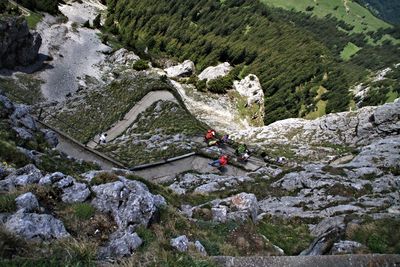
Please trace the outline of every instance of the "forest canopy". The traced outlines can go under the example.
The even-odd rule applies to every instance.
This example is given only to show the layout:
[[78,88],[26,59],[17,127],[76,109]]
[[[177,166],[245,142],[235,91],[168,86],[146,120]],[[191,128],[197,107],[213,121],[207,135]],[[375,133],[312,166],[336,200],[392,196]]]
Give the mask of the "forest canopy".
[[[301,13],[296,13],[268,7],[256,0],[227,0],[223,1],[205,0],[177,0],[173,1],[161,0],[107,0],[108,14],[105,26],[107,30],[118,35],[123,43],[141,53],[147,47],[152,57],[170,56],[179,62],[189,58],[194,61],[199,71],[208,66],[227,61],[234,65],[246,66],[242,74],[255,73],[260,79],[265,95],[265,123],[271,123],[284,118],[303,116],[315,109],[318,88],[323,85],[327,90],[323,97],[327,102],[326,112],[334,112],[347,110],[351,99],[349,87],[362,80],[366,75],[368,69],[376,69],[381,66],[375,60],[389,65],[400,62],[400,53],[392,54],[399,51],[399,47],[386,42],[385,48],[369,45],[364,34],[349,34],[350,26],[331,17],[320,19]],[[363,49],[344,63],[339,54],[349,42]],[[374,59],[368,59],[364,51],[374,54]],[[390,55],[385,51],[392,51]]]

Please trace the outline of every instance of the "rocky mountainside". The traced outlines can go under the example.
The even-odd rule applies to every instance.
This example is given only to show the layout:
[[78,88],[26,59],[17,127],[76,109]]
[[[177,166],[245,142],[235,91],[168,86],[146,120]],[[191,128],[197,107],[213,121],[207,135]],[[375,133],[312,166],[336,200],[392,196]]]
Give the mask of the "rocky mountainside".
[[12,16],[4,16],[0,15],[0,32],[2,33],[0,36],[0,68],[13,68],[16,66],[26,66],[35,62],[37,58],[39,49],[42,41],[41,36],[35,32],[30,32],[25,19]]
[[[180,64],[173,60],[152,62],[124,48],[102,45],[97,35],[100,31],[80,27],[86,18],[91,20],[105,7],[95,0],[62,4],[59,9],[70,19],[66,22],[47,14],[37,28],[46,39],[41,51],[52,56],[51,67],[32,74],[13,73],[13,79],[43,78],[46,83],[41,87],[45,101],[28,106],[10,100],[20,88],[8,80],[7,97],[0,93],[0,265],[40,266],[45,265],[90,266],[219,266],[211,256],[245,257],[358,254],[400,254],[400,188],[400,99],[383,105],[361,107],[352,111],[325,115],[313,120],[295,118],[277,121],[265,127],[265,92],[258,76],[250,72],[244,74],[227,62],[206,66],[202,72],[197,72],[194,62],[185,60]],[[84,161],[89,149],[104,154],[129,166],[157,162],[156,166],[138,171],[123,169],[101,169],[96,164]],[[233,153],[239,143],[247,143],[251,156],[248,163],[240,163],[234,155],[229,160],[228,171],[221,172],[208,164],[222,153]],[[73,137],[81,150],[79,160],[64,153],[56,134],[35,120],[35,115],[56,129]],[[206,128],[214,128],[220,135],[229,134],[232,141],[226,147],[206,146],[202,140]],[[191,158],[162,165],[165,159],[190,152],[198,152],[198,161],[190,163]],[[396,76],[385,76],[389,73],[371,75],[370,79],[381,75],[381,81],[390,80],[390,86],[396,86]],[[163,169],[162,180],[142,174]],[[99,133],[109,133],[107,143],[99,144]],[[316,99],[324,101],[319,87]],[[26,89],[33,89],[29,82]]]

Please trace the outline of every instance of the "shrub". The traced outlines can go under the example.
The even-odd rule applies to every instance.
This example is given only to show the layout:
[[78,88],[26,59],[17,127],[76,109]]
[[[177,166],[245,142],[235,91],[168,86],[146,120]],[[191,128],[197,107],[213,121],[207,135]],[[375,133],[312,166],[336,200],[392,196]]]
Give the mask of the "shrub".
[[94,214],[95,212],[95,208],[91,205],[87,203],[78,203],[73,205],[73,209],[75,216],[79,219],[83,220],[87,220],[91,218]]
[[140,71],[145,70],[149,68],[148,61],[140,59],[136,61],[132,66],[132,68],[138,71]]
[[116,175],[112,173],[106,172],[102,172],[98,174],[91,180],[90,184],[93,185],[98,185],[108,183],[115,182],[119,180],[117,175]]
[[16,205],[15,201],[16,195],[14,194],[3,194],[5,195],[0,195],[0,213],[5,212],[12,212],[16,211]]
[[211,80],[207,83],[207,89],[211,92],[215,93],[222,94],[226,93],[226,90],[232,87],[232,80],[229,78],[231,77],[225,76],[227,77],[223,77]]

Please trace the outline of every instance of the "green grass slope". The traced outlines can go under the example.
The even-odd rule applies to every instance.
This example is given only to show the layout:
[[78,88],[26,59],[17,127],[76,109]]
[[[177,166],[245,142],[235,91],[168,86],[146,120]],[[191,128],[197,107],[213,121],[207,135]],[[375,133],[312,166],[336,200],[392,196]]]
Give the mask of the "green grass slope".
[[311,13],[319,18],[323,18],[330,15],[354,27],[352,31],[358,33],[362,32],[366,33],[372,31],[374,32],[381,28],[388,28],[392,26],[384,21],[374,16],[368,9],[353,1],[349,0],[262,0],[262,2],[270,6],[284,8],[284,9]]

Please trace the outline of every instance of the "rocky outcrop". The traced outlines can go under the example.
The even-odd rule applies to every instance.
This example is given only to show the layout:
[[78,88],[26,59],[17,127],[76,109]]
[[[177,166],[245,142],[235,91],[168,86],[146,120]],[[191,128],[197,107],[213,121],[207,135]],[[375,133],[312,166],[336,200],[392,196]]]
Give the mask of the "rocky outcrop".
[[201,72],[198,77],[201,80],[208,80],[206,81],[212,80],[217,78],[226,76],[232,69],[232,66],[227,62],[223,63],[222,63],[216,66],[212,66],[208,67]]
[[120,229],[124,229],[130,226],[136,227],[141,225],[146,226],[159,206],[165,204],[165,200],[161,196],[157,196],[150,193],[148,189],[143,183],[136,181],[132,181],[121,177],[119,181],[91,187],[96,196],[92,201],[92,205],[100,211],[103,212],[110,212],[113,216]]
[[193,62],[189,60],[185,60],[184,62],[175,66],[172,66],[168,68],[167,68],[163,70],[167,73],[167,77],[172,78],[188,77],[192,75],[193,74],[195,70],[195,66]]
[[266,144],[287,144],[303,146],[298,152],[302,154],[306,153],[310,145],[320,145],[323,143],[328,143],[340,145],[349,145],[354,146],[363,145],[367,145],[376,140],[385,136],[396,135],[400,134],[400,100],[397,100],[393,103],[389,103],[381,106],[367,107],[362,108],[354,112],[345,112],[333,114],[329,114],[315,120],[293,119],[289,119],[278,121],[267,126],[253,129],[232,134],[232,138],[245,138],[249,140],[256,140],[260,145],[264,139]]
[[69,233],[66,231],[64,226],[62,222],[51,215],[46,214],[26,213],[20,211],[9,217],[5,224],[5,228],[9,231],[17,235],[27,239],[39,239],[43,240],[58,239],[62,238],[69,237]]
[[16,205],[18,210],[23,210],[23,212],[33,212],[39,209],[39,204],[37,199],[35,195],[30,192],[29,192],[22,195],[21,195],[15,199]]
[[39,135],[41,134],[50,146],[54,147],[54,145],[58,144],[58,140],[56,135],[53,131],[49,130],[42,130],[39,133],[39,129],[33,116],[31,116],[30,111],[31,111],[29,106],[21,104],[16,104],[12,103],[9,99],[0,93],[0,117],[7,118],[9,119],[12,128],[15,132],[17,136],[21,139],[25,141],[30,141],[34,139],[35,135]]
[[0,181],[0,191],[9,191],[17,187],[26,186],[26,185],[38,183],[39,181],[43,176],[40,170],[36,168],[33,164],[29,164],[19,169],[15,170],[6,177],[5,178],[5,179]]
[[187,173],[180,178],[168,187],[179,195],[184,194],[191,192],[200,193],[208,193],[226,190],[227,189],[236,187],[245,182],[251,182],[255,180],[247,176],[224,176],[213,174],[199,174]]
[[123,231],[120,230],[115,232],[111,235],[107,244],[105,247],[100,248],[99,256],[100,258],[111,257],[119,257],[130,256],[133,252],[135,250],[143,243],[142,239],[130,228]]
[[211,219],[216,222],[224,223],[231,220],[243,222],[251,218],[254,222],[257,220],[258,204],[256,196],[254,194],[242,192],[236,195],[223,199],[216,199],[201,205],[194,207],[187,207],[189,206],[181,207],[184,209],[183,213],[190,217],[197,213],[202,211],[206,207],[211,206]]
[[121,48],[108,57],[108,61],[111,63],[116,64],[125,65],[134,63],[140,59],[140,57],[135,54],[131,51],[126,50],[128,49],[122,48]]
[[0,36],[0,68],[13,68],[20,65],[25,66],[32,64],[36,60],[42,40],[40,35],[36,32],[32,33],[29,30],[26,20],[20,17],[4,16],[0,18],[0,32],[2,33]]
[[240,81],[234,81],[234,89],[240,93],[243,96],[247,98],[247,105],[250,105],[254,103],[257,103],[263,106],[264,96],[264,94],[261,85],[257,76],[253,74],[250,74]]

